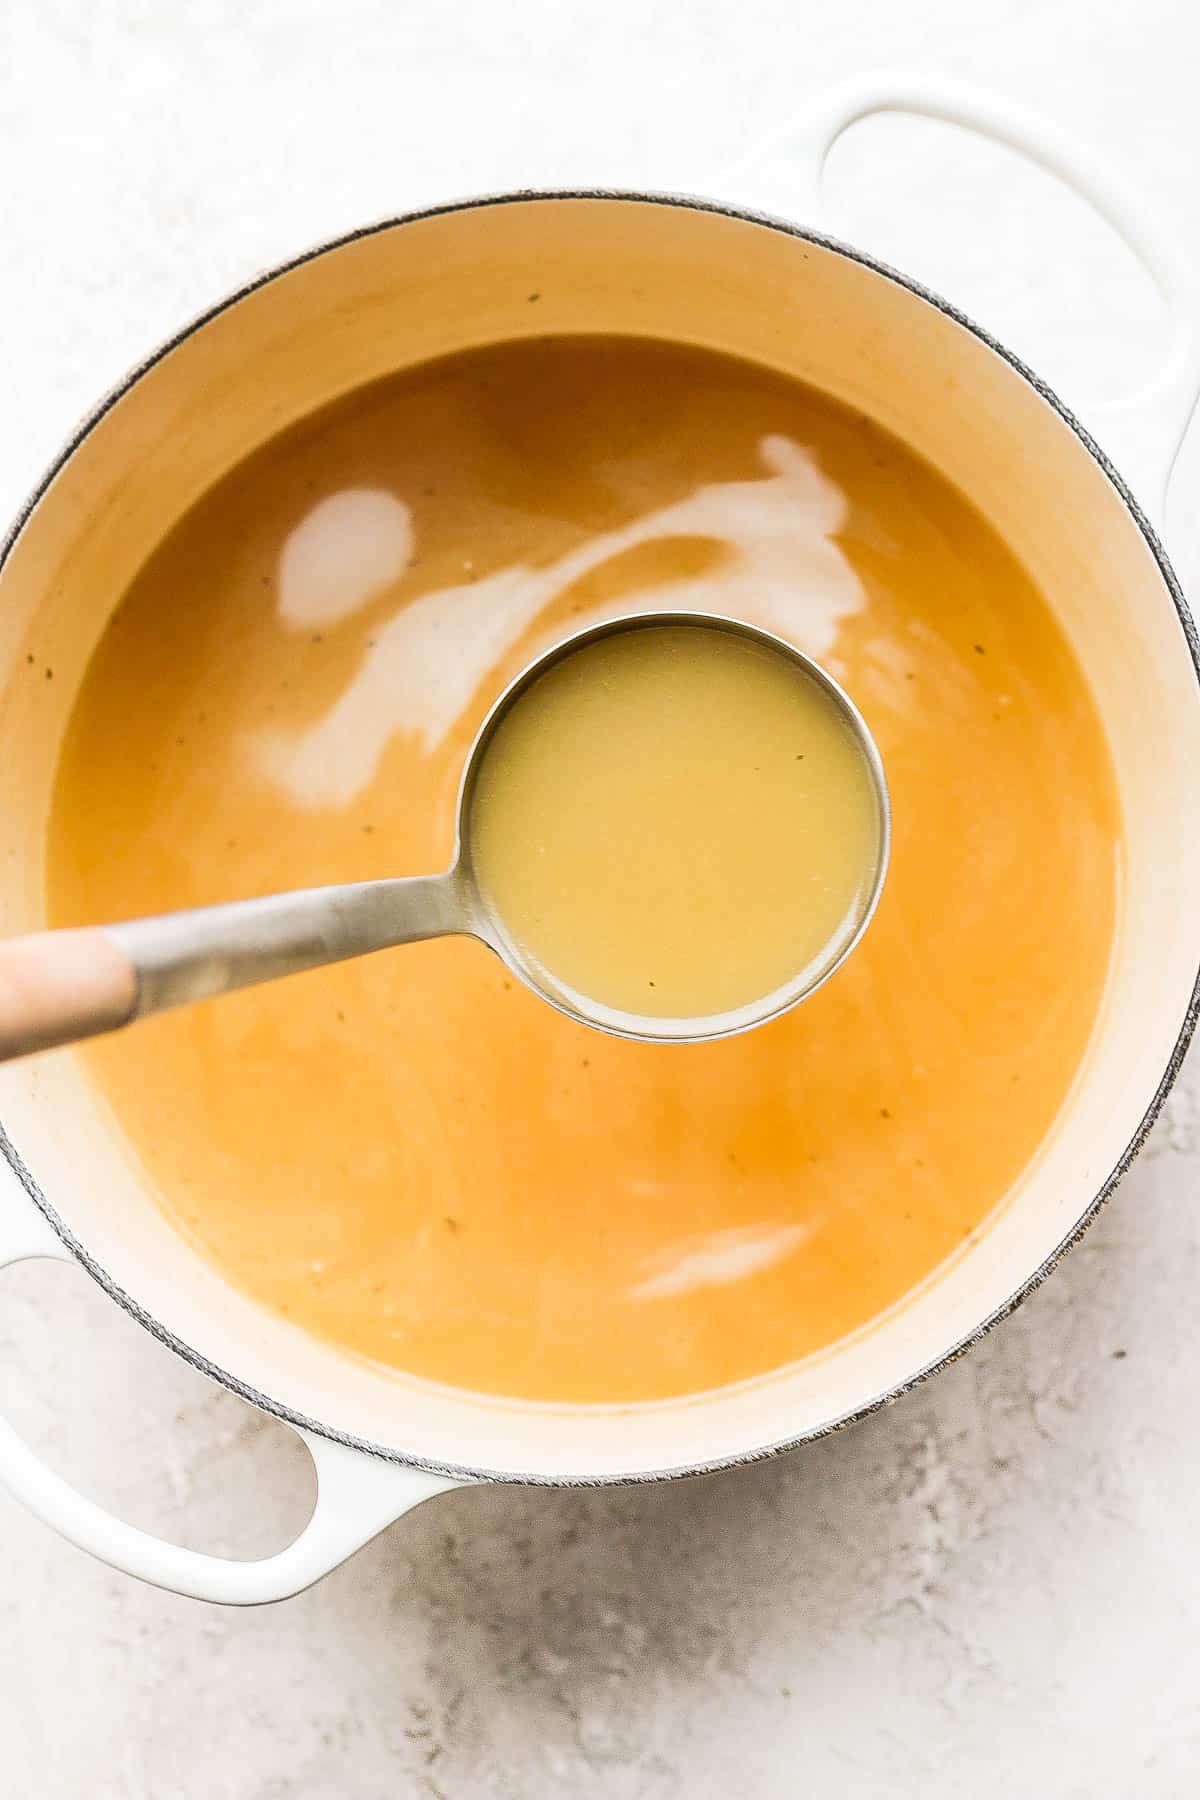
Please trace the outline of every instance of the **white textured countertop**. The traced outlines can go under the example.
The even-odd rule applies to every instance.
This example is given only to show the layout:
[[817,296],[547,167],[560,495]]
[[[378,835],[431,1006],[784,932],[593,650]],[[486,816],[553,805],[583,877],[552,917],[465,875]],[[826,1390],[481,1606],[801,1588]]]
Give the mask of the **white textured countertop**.
[[[889,1412],[812,1450],[750,1470],[662,1488],[600,1494],[460,1491],[413,1514],[303,1599],[246,1615],[194,1605],[110,1574],[0,1498],[0,1792],[27,1800],[313,1800],[573,1796],[960,1800],[1167,1800],[1200,1787],[1200,1328],[1200,1080],[1195,1059],[1148,1148],[1102,1220],[1052,1280],[975,1354]],[[570,5],[557,0],[194,1],[9,0],[0,11],[0,511],[9,516],[81,411],[151,344],[253,270],[356,223],[439,197],[525,184],[608,183],[710,191],[787,207],[787,170],[735,185],[724,172],[831,81],[868,67],[954,73],[1043,110],[1119,163],[1200,252],[1200,15],[1183,0],[872,1]],[[306,1458],[293,1439],[175,1363],[74,1271],[25,1266],[0,1283],[0,1402],[43,1453],[131,1519],[203,1548],[261,1552],[284,1541],[306,1513]],[[1089,216],[1003,154],[895,122],[862,127],[830,166],[836,228],[939,285],[1032,359],[1078,407],[1149,368],[1157,326],[1148,291]],[[1178,471],[1169,539],[1185,581],[1200,572],[1200,430]]]

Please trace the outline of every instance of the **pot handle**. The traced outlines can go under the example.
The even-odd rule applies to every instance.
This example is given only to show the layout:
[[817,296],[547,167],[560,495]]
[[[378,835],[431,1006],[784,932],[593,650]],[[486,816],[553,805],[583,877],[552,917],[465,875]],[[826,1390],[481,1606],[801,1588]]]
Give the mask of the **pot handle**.
[[[388,1462],[296,1426],[313,1459],[317,1478],[317,1495],[311,1518],[295,1540],[280,1552],[262,1559],[242,1561],[185,1549],[127,1524],[78,1491],[46,1465],[5,1420],[0,1420],[0,1483],[40,1519],[72,1543],[120,1571],[181,1595],[230,1605],[253,1605],[283,1599],[301,1592],[333,1570],[395,1520],[433,1496],[464,1483]],[[73,1263],[76,1259],[27,1195],[0,1154],[0,1268],[38,1256]]]
[[807,183],[808,212],[814,223],[821,217],[821,181],[832,146],[850,126],[870,116],[895,111],[955,125],[1012,148],[1072,189],[1106,220],[1147,269],[1165,303],[1169,322],[1155,373],[1133,395],[1087,406],[1086,419],[1107,446],[1111,441],[1115,463],[1155,522],[1160,523],[1170,476],[1200,391],[1200,343],[1195,322],[1200,311],[1200,289],[1193,266],[1177,250],[1177,235],[1151,217],[1146,201],[1056,127],[1005,101],[944,79],[880,76],[857,79],[827,95],[809,114],[752,151],[736,172],[751,177],[777,157],[799,152],[799,174]]

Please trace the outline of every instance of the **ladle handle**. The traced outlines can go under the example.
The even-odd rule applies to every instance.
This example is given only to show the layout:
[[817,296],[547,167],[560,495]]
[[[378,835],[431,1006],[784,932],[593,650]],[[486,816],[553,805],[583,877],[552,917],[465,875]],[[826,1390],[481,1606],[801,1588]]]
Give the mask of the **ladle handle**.
[[53,931],[0,943],[0,1061],[114,1030],[139,1017],[391,946],[469,929],[462,887],[453,873],[435,876],[394,879],[301,890],[152,917],[100,928]]
[[0,1062],[119,1028],[134,1016],[138,997],[138,974],[126,953],[100,928],[49,932],[0,942]]

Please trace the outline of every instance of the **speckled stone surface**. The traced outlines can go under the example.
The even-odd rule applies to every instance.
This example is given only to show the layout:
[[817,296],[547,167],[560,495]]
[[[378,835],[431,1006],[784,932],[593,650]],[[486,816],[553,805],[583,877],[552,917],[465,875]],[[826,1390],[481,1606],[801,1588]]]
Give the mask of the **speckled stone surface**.
[[[655,1489],[595,1494],[469,1490],[429,1503],[301,1600],[243,1615],[177,1600],[108,1573],[0,1498],[0,1793],[30,1800],[511,1800],[592,1793],[627,1800],[717,1796],[941,1800],[1182,1800],[1200,1787],[1200,1556],[1196,1553],[1200,1360],[1200,1066],[1193,1060],[1149,1146],[1099,1224],[1051,1281],[976,1353],[885,1414],[810,1451],[746,1471]],[[10,0],[0,11],[0,508],[9,515],[80,412],[148,346],[256,268],[366,219],[459,192],[574,181],[698,189],[787,208],[791,172],[778,155],[736,178],[728,172],[832,80],[868,66],[956,73],[1046,112],[1112,157],[1200,254],[1196,13],[1181,0],[1003,0],[985,9],[945,0],[703,5],[410,4]],[[26,1266],[0,1282],[0,1404],[46,1456],[131,1519],[203,1548],[259,1553],[286,1540],[306,1515],[308,1462],[295,1440],[172,1361],[72,1270]],[[835,227],[946,290],[1032,360],[1079,409],[1147,372],[1161,334],[1149,288],[1089,216],[1003,153],[947,142],[934,128],[866,125],[836,152],[829,177]],[[1200,571],[1200,431],[1179,465],[1167,535],[1185,580]]]

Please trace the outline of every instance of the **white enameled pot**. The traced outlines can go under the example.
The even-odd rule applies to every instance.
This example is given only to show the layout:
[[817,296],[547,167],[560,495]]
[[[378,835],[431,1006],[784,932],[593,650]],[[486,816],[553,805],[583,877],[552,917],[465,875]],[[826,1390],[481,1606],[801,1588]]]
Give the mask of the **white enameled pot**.
[[[177,1548],[120,1522],[51,1473],[7,1426],[0,1426],[0,1479],[48,1523],[111,1564],[181,1593],[243,1604],[286,1596],[317,1579],[399,1515],[446,1488],[479,1480],[592,1484],[656,1479],[750,1460],[815,1437],[879,1406],[959,1353],[1036,1285],[1096,1213],[1141,1142],[1176,1070],[1193,1023],[1200,955],[1200,848],[1191,789],[1200,754],[1196,637],[1151,520],[1196,393],[1192,287],[1143,215],[1056,138],[970,95],[888,83],[837,95],[810,128],[789,134],[814,183],[835,136],[872,111],[902,110],[954,121],[1020,148],[1086,194],[1146,261],[1172,308],[1172,328],[1152,387],[1097,427],[1138,494],[1050,392],[1011,355],[946,304],[891,270],[813,230],[703,201],[616,193],[519,194],[454,205],[375,226],[296,260],[225,301],[148,360],[87,420],[16,523],[0,563],[0,825],[0,929],[9,934],[43,926],[45,829],[58,748],[77,686],[111,608],[165,529],[224,472],[275,433],[353,388],[407,365],[463,347],[537,332],[627,332],[695,342],[775,366],[865,411],[937,465],[989,517],[1050,598],[1086,672],[1107,724],[1126,822],[1127,870],[1112,982],[1086,1065],[1050,1139],[982,1238],[889,1315],[842,1345],[780,1374],[684,1402],[621,1409],[548,1407],[497,1401],[388,1376],[316,1342],[235,1292],[176,1234],[144,1187],[68,1051],[0,1072],[0,1264],[40,1255],[79,1261],[116,1301],[194,1366],[299,1430],[319,1475],[315,1513],[293,1545],[267,1560],[238,1563]],[[13,679],[32,644],[56,672],[52,687]]]

